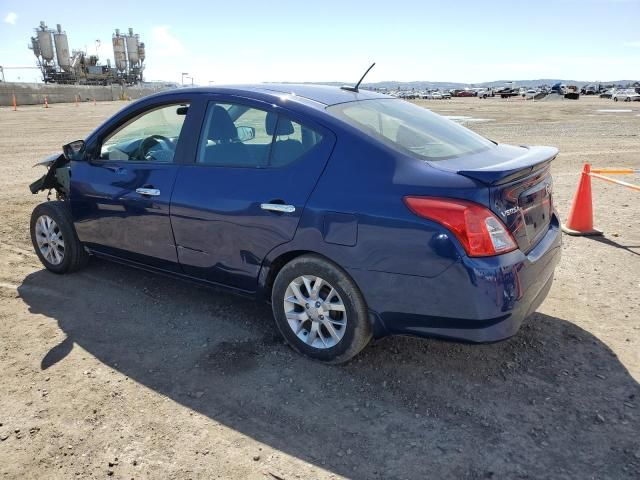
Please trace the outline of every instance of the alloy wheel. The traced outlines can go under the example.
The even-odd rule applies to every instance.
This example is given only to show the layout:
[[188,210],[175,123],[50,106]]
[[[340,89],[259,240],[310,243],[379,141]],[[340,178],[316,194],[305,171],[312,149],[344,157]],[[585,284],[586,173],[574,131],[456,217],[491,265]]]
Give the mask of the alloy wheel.
[[40,252],[47,261],[53,265],[59,265],[63,262],[65,253],[65,243],[58,225],[52,218],[47,215],[42,215],[37,220],[35,226],[35,235],[37,244]]
[[294,279],[288,286],[284,298],[284,309],[287,321],[291,329],[297,337],[308,345],[315,348],[324,349],[333,347],[341,341],[346,331],[347,319],[347,314],[344,302],[334,287],[321,277],[309,275],[304,275]]

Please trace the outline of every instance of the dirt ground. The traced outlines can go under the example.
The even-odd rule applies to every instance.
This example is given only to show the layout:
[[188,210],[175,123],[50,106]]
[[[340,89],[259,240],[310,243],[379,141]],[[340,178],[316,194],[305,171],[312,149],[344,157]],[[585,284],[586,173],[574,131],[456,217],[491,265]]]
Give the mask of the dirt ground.
[[[44,271],[32,250],[28,234],[29,214],[45,195],[31,196],[26,186],[43,172],[30,166],[68,142],[84,136],[125,104],[108,103],[0,109],[0,198],[4,220],[0,226],[0,478],[191,478],[280,479],[351,478],[362,479],[471,478],[635,479],[640,478],[640,196],[635,191],[593,180],[595,223],[606,235],[600,238],[565,237],[562,260],[548,299],[511,340],[489,345],[465,345],[434,340],[398,337],[375,341],[349,365],[335,367],[314,363],[292,352],[276,334],[269,306],[101,261],[76,274],[62,277]],[[605,99],[534,102],[470,99],[419,102],[439,113],[488,120],[467,122],[467,126],[499,142],[555,145],[562,151],[553,167],[556,203],[562,215],[567,213],[583,161],[599,167],[640,167],[640,104],[617,104]],[[632,110],[606,113],[600,109]],[[640,183],[638,175],[626,179]]]

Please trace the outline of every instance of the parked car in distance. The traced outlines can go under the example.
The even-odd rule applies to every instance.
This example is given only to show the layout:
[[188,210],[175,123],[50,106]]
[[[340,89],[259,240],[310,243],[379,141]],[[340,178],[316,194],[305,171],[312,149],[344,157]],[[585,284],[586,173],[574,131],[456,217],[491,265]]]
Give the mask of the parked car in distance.
[[493,97],[494,95],[493,89],[488,88],[485,88],[477,90],[476,95],[478,98],[485,99],[489,97]]
[[398,97],[407,100],[412,100],[417,98],[418,96],[415,92],[411,91],[401,91],[398,95]]
[[426,92],[423,98],[427,99],[440,100],[446,98],[450,98],[450,95],[446,93],[447,97],[445,97],[445,93],[437,91],[432,91],[430,92]]
[[434,92],[429,92],[427,93],[425,98],[430,99],[440,100],[444,98],[443,97],[441,93],[436,91],[432,91]]
[[612,94],[613,101],[623,101],[627,102],[636,101],[640,101],[640,94],[633,89],[627,89],[623,90],[619,90]]
[[476,96],[476,93],[474,91],[470,90],[458,90],[460,91],[456,91],[455,96],[458,97],[472,97]]
[[428,99],[441,98],[441,96],[439,96],[438,92],[426,91],[424,91],[419,93],[418,97],[422,99]]
[[570,86],[566,86],[564,96],[565,99],[575,100],[579,100],[580,92],[577,86],[573,85],[568,85]]
[[314,85],[270,84],[250,86],[178,89],[146,97],[125,107],[84,139],[65,145],[62,152],[43,161],[49,171],[29,187],[33,193],[55,189],[58,199],[38,204],[31,215],[30,230],[33,246],[44,267],[60,275],[81,269],[92,255],[270,302],[277,329],[294,349],[317,360],[333,363],[348,361],[373,338],[393,334],[408,334],[487,343],[515,335],[524,319],[539,306],[549,291],[562,248],[559,221],[553,202],[550,164],[559,152],[554,148],[497,144],[415,104],[370,91]]
[[520,93],[519,89],[514,88],[506,86],[507,87],[502,87],[495,90],[495,94],[496,96],[500,96],[500,98],[506,98],[515,97],[519,95],[520,95]]
[[599,98],[602,98],[611,99],[615,91],[614,89],[611,89],[604,91],[599,94]]

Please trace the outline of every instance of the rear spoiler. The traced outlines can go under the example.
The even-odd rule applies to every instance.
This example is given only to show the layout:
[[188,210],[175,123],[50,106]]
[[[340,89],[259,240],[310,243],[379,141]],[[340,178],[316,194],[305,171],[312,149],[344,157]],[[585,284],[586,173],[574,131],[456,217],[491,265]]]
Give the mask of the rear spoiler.
[[553,147],[525,146],[520,146],[527,149],[526,153],[520,156],[498,163],[485,167],[480,167],[476,169],[462,170],[457,171],[457,173],[464,176],[481,182],[487,185],[498,185],[508,183],[513,181],[530,175],[537,171],[547,168],[551,162],[555,159],[558,153],[558,149]]

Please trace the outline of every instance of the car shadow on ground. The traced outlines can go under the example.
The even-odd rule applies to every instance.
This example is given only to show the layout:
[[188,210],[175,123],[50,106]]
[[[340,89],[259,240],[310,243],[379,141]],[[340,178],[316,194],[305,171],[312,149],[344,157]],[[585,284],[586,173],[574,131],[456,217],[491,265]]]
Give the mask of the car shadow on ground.
[[94,259],[86,270],[63,278],[42,270],[27,276],[18,291],[31,312],[54,319],[68,338],[42,358],[43,370],[63,361],[76,343],[111,368],[189,408],[272,447],[334,473],[354,478],[488,478],[636,478],[640,472],[640,387],[610,349],[598,339],[568,320],[535,313],[513,339],[491,345],[466,345],[427,339],[396,337],[373,342],[361,355],[345,366],[328,366],[305,359],[288,349],[276,333],[268,306],[241,298]]

